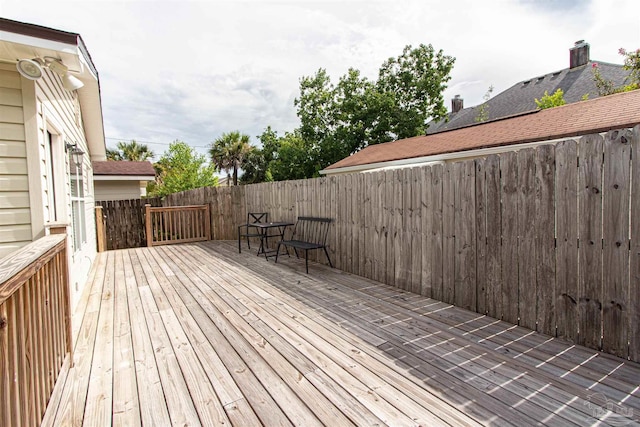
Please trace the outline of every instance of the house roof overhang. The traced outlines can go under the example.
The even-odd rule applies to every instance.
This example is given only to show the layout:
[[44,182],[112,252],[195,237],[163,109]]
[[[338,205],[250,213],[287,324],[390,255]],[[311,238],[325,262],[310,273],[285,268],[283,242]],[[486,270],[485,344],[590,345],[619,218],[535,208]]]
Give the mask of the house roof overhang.
[[97,70],[80,35],[68,32],[31,24],[0,18],[0,61],[15,63],[21,59],[52,57],[60,59],[73,75],[84,83],[83,87],[77,90],[88,148],[92,160],[104,160],[106,156],[106,150],[99,79]]
[[152,181],[156,180],[154,176],[141,175],[94,175],[93,178],[94,181]]

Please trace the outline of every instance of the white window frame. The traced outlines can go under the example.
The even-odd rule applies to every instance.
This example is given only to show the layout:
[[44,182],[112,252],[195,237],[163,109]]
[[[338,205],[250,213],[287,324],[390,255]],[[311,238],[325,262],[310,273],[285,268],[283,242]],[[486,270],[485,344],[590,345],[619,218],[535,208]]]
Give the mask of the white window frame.
[[73,235],[72,241],[73,253],[79,252],[87,241],[86,218],[85,208],[86,204],[85,184],[86,180],[85,169],[83,159],[81,159],[79,165],[75,165],[73,155],[71,151],[67,151],[67,157],[69,164],[69,180],[70,190],[71,212],[71,227]]

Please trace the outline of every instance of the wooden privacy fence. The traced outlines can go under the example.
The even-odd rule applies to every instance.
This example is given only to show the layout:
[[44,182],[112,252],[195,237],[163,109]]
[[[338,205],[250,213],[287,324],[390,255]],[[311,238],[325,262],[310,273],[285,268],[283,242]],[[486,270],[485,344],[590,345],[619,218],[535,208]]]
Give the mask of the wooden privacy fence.
[[139,247],[143,247],[146,243],[144,216],[145,203],[154,206],[161,206],[161,198],[148,198],[146,199],[138,199],[96,202],[96,206],[102,206],[102,215],[96,214],[98,242],[102,243],[100,239],[104,235],[105,250],[109,250]]
[[516,324],[640,362],[640,130],[639,126],[632,130],[611,131],[604,136],[596,135],[454,163],[304,180],[250,185],[245,188],[247,211],[267,211],[273,220],[294,220],[298,216],[334,217],[329,240],[330,254],[338,268]]
[[98,251],[142,247],[147,244],[145,217],[145,204],[149,204],[153,207],[167,206],[175,206],[208,205],[210,210],[209,223],[211,238],[218,240],[231,240],[237,238],[237,226],[246,221],[244,193],[244,187],[237,186],[233,187],[207,187],[171,194],[162,199],[158,198],[153,198],[96,202],[96,228],[98,244]]
[[72,360],[71,325],[65,234],[57,234],[44,237],[26,246],[0,262],[0,426],[35,426],[40,424],[56,381],[62,369],[67,369]]
[[189,206],[157,207],[145,206],[145,217],[147,244],[148,247],[160,245],[205,241],[210,240],[210,216],[209,205]]

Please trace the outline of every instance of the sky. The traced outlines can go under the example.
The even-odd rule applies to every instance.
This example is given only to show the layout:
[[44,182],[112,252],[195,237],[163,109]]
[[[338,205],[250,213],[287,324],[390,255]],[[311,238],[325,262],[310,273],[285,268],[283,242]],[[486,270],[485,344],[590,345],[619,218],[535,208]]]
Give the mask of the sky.
[[0,16],[81,34],[99,73],[106,142],[111,149],[119,141],[135,140],[148,145],[159,157],[175,139],[184,141],[204,155],[208,145],[224,133],[237,130],[250,136],[254,145],[267,125],[281,134],[299,126],[294,101],[299,93],[299,80],[324,67],[335,83],[350,67],[375,80],[379,68],[386,59],[399,56],[406,45],[430,44],[457,59],[444,97],[447,108],[457,93],[463,98],[465,107],[479,104],[490,86],[494,87],[493,96],[519,82],[566,68],[569,64],[569,50],[578,39],[589,42],[592,60],[622,64],[618,49],[640,49],[640,16],[637,0],[482,0],[390,0],[188,1],[130,0],[126,1],[0,0]]

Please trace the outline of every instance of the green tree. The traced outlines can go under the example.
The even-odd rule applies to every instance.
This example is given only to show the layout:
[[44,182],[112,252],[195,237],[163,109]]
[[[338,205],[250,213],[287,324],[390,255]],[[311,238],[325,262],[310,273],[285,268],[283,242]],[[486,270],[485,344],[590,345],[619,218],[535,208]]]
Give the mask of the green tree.
[[317,176],[319,170],[369,145],[424,134],[430,119],[442,119],[447,114],[442,95],[455,59],[435,50],[431,45],[421,45],[415,49],[407,45],[402,54],[396,58],[390,58],[380,68],[377,81],[371,81],[361,76],[358,70],[350,68],[347,74],[341,77],[336,85],[332,84],[326,70],[320,68],[314,76],[303,77],[300,81],[300,96],[294,101],[300,121],[299,133],[307,148],[302,169],[314,171],[306,177]]
[[401,139],[425,134],[429,119],[439,120],[447,117],[447,110],[444,104],[443,93],[450,78],[450,74],[456,58],[445,55],[441,49],[437,53],[432,45],[421,45],[414,49],[409,45],[405,47],[402,54],[396,58],[389,58],[380,69],[377,84],[378,93],[384,94],[392,100],[391,110],[384,113],[391,114],[390,130],[394,135],[395,139]]
[[107,149],[106,152],[106,156],[107,160],[112,161],[119,161],[123,160],[122,155],[122,154],[119,150],[115,149]]
[[274,158],[268,165],[267,173],[275,181],[298,179],[303,179],[314,175],[317,171],[314,163],[309,161],[309,154],[307,151],[307,145],[298,130],[286,134],[278,140],[278,150]]
[[239,180],[244,184],[247,184],[273,181],[273,177],[269,169],[270,163],[276,158],[280,143],[277,133],[269,125],[258,138],[262,148],[255,147],[247,157],[243,165],[243,173]]
[[564,94],[562,90],[559,87],[556,92],[552,95],[548,95],[548,91],[545,91],[543,95],[539,101],[536,97],[535,102],[539,109],[544,109],[551,108],[567,104],[563,96]]
[[146,144],[140,144],[133,140],[129,143],[121,141],[117,143],[117,149],[107,149],[107,160],[113,160],[138,161],[144,161],[152,159],[155,155],[148,147]]
[[157,182],[148,188],[148,194],[151,196],[158,196],[162,197],[166,195],[182,191],[198,188],[217,185],[217,177],[215,177],[215,167],[206,163],[206,157],[196,153],[194,149],[184,142],[177,140],[173,142],[154,167],[156,168],[157,176]]
[[249,142],[249,136],[238,131],[225,133],[210,145],[209,154],[213,164],[218,171],[225,171],[228,177],[230,176],[229,172],[232,171],[233,182],[234,186],[238,184],[238,171],[241,167],[254,148]]

